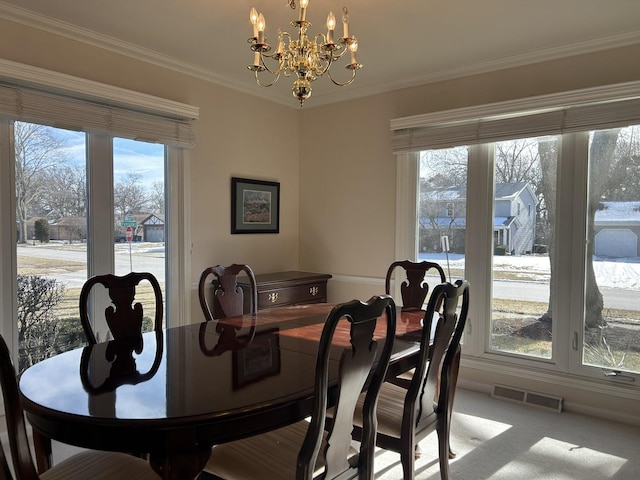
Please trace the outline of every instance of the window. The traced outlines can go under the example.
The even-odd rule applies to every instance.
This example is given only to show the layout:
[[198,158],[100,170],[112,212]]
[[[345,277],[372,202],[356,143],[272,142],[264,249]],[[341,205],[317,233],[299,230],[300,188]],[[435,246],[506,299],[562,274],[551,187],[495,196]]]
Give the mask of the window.
[[[79,323],[77,312],[79,289],[88,275],[111,272],[121,274],[136,268],[151,271],[164,283],[166,320],[188,318],[188,263],[183,261],[188,228],[184,228],[183,199],[180,195],[166,196],[165,191],[183,192],[183,172],[193,140],[190,128],[191,119],[197,117],[197,109],[172,102],[76,79],[72,82],[66,77],[23,65],[18,74],[30,76],[33,84],[44,78],[48,84],[37,90],[4,84],[0,88],[0,164],[3,174],[0,183],[0,267],[0,310],[3,315],[0,330],[14,352],[20,350],[19,361],[20,370],[43,357],[85,341],[76,330]],[[125,220],[136,221],[136,231],[132,232],[132,243],[118,243],[121,234],[127,235]],[[48,93],[44,90],[66,91],[68,82],[74,86],[68,97]],[[75,126],[72,130],[49,126],[57,123]],[[133,139],[134,137],[155,138],[154,144]],[[110,96],[102,103],[96,101],[104,92]],[[36,302],[40,316],[29,310]],[[33,292],[46,292],[44,297],[37,299]]]
[[455,211],[454,204],[452,203],[448,203],[447,206],[447,217],[452,218],[455,216]]
[[[566,96],[568,105],[558,105],[559,96],[538,99],[529,111],[518,111],[522,103],[489,105],[479,119],[477,109],[443,112],[441,123],[437,113],[392,121],[394,150],[400,163],[411,157],[409,152],[419,149],[420,158],[434,156],[453,148],[468,151],[466,199],[464,275],[472,285],[475,319],[466,333],[465,356],[543,369],[635,385],[640,376],[640,305],[635,301],[640,278],[639,262],[640,210],[638,184],[640,146],[640,105],[637,99],[640,83],[619,91],[616,87]],[[422,168],[415,175],[424,183]],[[589,95],[600,102],[588,104]]]

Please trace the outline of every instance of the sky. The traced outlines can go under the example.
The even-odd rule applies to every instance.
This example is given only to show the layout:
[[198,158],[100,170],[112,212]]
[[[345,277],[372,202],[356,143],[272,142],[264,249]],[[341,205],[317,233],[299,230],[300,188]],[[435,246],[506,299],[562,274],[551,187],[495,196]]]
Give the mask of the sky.
[[[130,173],[137,173],[141,175],[141,181],[147,188],[157,181],[164,181],[164,146],[160,144],[155,144],[126,139],[116,138],[114,142],[114,179],[116,183]],[[85,165],[85,134],[81,132],[55,129],[66,145],[65,150],[69,156],[72,165]]]

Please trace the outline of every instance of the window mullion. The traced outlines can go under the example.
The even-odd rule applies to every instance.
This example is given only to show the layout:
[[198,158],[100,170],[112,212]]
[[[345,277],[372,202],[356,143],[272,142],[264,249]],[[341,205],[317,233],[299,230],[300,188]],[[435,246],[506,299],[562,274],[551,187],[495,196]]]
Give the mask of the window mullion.
[[469,314],[468,326],[465,331],[465,352],[475,356],[481,356],[486,350],[488,345],[489,329],[491,314],[491,284],[492,266],[491,262],[493,222],[486,220],[493,217],[493,187],[494,147],[492,143],[469,146],[468,178],[475,180],[467,182],[467,199],[486,199],[482,202],[477,201],[467,202],[467,229],[465,251],[465,276],[473,286],[470,292],[470,300],[474,306],[473,313]]
[[[87,231],[87,277],[100,274],[113,273],[115,261],[113,244],[114,234],[113,181],[113,142],[110,136],[96,134],[87,134],[87,216],[88,220]],[[92,326],[99,339],[108,331],[104,315],[93,311],[90,316],[98,323]]]

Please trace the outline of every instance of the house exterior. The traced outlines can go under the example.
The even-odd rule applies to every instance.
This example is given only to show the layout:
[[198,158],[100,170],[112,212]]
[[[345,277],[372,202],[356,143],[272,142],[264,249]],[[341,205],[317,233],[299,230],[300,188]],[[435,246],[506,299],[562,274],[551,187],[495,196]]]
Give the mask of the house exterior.
[[164,220],[154,214],[150,214],[141,221],[140,224],[143,229],[143,238],[145,242],[165,242],[165,227]]
[[601,203],[601,208],[596,211],[594,219],[594,255],[602,257],[614,257],[618,258],[637,257],[639,250],[640,226],[640,201],[609,201]]
[[86,242],[87,234],[87,221],[86,217],[66,217],[50,223],[50,240],[57,240],[66,241],[70,243],[77,241],[79,242],[85,240]]
[[[509,253],[518,255],[532,252],[536,231],[536,207],[538,202],[534,190],[528,182],[498,183],[495,187],[493,238],[497,253]],[[448,235],[451,252],[464,252],[464,233],[466,229],[466,186],[454,186],[422,192],[420,219],[422,251],[436,251],[440,248],[439,239],[442,235]]]

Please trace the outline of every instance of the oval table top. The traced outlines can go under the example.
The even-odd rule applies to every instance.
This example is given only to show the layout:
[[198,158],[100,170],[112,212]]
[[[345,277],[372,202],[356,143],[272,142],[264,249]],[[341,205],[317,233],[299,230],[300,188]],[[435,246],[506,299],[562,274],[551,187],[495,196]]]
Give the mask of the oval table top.
[[[143,349],[139,352],[113,341],[77,349],[54,356],[30,367],[21,375],[19,384],[27,417],[37,433],[63,442],[88,448],[118,451],[148,453],[157,458],[179,455],[204,454],[214,445],[279,427],[305,418],[311,410],[313,394],[316,350],[323,323],[333,304],[313,304],[269,310],[231,319],[187,325],[143,334]],[[421,329],[422,312],[398,312],[397,335],[389,373],[396,374],[412,367],[411,360],[419,348],[411,334]],[[337,377],[339,353],[335,353],[335,368]],[[341,343],[339,334],[333,342]]]

